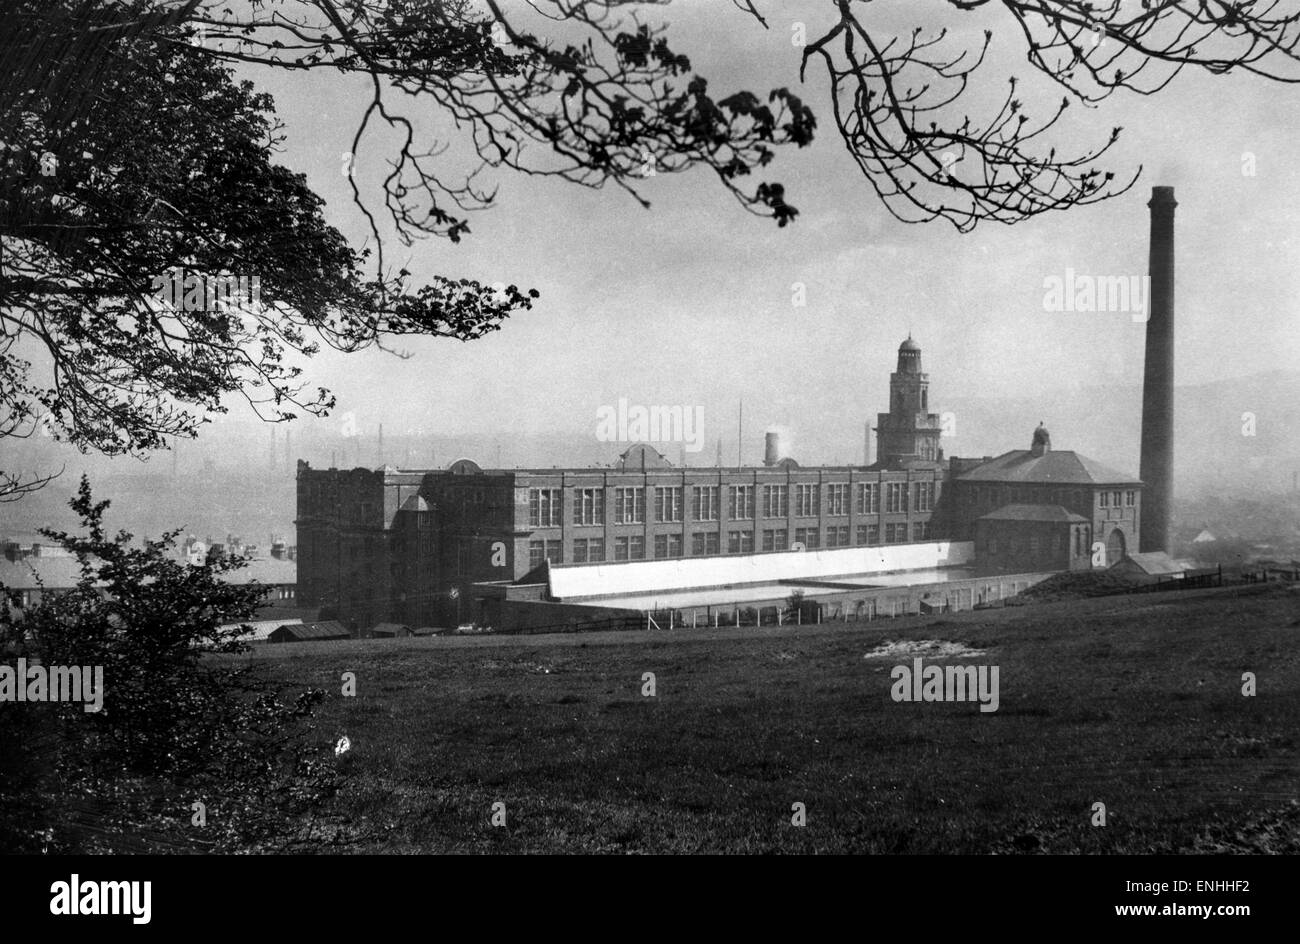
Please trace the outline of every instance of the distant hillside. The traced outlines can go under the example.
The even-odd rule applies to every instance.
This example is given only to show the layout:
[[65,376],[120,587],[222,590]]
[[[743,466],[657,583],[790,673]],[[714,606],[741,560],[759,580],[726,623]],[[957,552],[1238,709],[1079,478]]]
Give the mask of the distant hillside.
[[[97,496],[113,499],[111,521],[140,535],[180,526],[201,536],[231,533],[264,543],[273,534],[293,535],[295,461],[305,459],[316,467],[377,467],[381,457],[378,427],[340,436],[338,423],[319,421],[274,427],[231,421],[208,428],[199,442],[183,442],[174,453],[156,453],[146,461],[81,454],[41,437],[5,443],[5,468],[66,469],[62,478],[41,493],[0,507],[0,533],[71,520],[66,505],[83,470],[90,474]],[[1289,491],[1300,468],[1300,371],[1281,371],[1196,386],[1180,386],[1176,398],[1176,488],[1188,500],[1201,494],[1244,497]],[[982,457],[1029,446],[1032,430],[1041,420],[1048,425],[1055,448],[1076,450],[1120,470],[1138,474],[1141,392],[1138,385],[1084,385],[1068,390],[1011,397],[948,398],[939,382],[933,390],[933,409],[953,415],[956,435],[943,439],[947,455]],[[486,466],[523,467],[584,466],[611,463],[628,444],[596,440],[589,418],[561,414],[554,428],[543,432],[488,431],[475,435],[438,435],[388,429],[382,445],[382,460],[401,467],[441,468],[464,456]],[[747,414],[787,416],[794,457],[804,464],[862,462],[863,422],[884,403],[829,401],[823,387],[809,383],[781,402],[764,400],[761,377],[758,388],[745,390]],[[726,431],[711,425],[702,451],[684,454],[679,444],[659,445],[673,464],[714,465],[720,437],[724,464],[736,463],[736,419],[730,407],[706,407],[706,416],[730,416]],[[752,418],[746,427],[744,458],[750,464],[761,460],[763,425]],[[1243,435],[1246,413],[1254,413],[1254,435]]]

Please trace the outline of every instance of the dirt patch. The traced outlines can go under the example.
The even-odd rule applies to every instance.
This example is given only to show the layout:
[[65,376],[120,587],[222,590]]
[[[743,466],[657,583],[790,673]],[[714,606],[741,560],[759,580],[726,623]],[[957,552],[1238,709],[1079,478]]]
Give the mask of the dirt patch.
[[980,656],[987,654],[987,650],[973,648],[962,643],[933,639],[909,640],[887,641],[864,654],[864,659],[881,658],[913,657],[946,658]]

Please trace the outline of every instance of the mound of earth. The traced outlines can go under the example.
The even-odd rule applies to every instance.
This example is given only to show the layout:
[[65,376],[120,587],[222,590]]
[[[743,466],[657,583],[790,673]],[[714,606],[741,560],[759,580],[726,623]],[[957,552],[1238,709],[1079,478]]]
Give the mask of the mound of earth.
[[1135,578],[1118,574],[1108,570],[1065,572],[1054,575],[1022,592],[1019,597],[1034,601],[1049,601],[1108,595],[1123,593],[1139,585],[1141,581]]

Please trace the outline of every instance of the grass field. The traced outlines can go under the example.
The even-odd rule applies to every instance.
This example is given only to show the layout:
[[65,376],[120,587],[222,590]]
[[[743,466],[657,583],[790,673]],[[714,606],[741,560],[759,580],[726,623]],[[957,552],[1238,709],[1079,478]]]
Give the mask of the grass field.
[[[1089,599],[945,616],[804,627],[529,637],[393,640],[266,646],[249,655],[289,683],[318,685],[331,692],[316,729],[323,742],[346,734],[353,747],[338,759],[347,776],[345,788],[316,824],[324,850],[391,852],[828,852],[921,853],[1300,851],[1300,594],[1275,586]],[[864,659],[864,653],[886,640],[941,639],[988,651],[951,662],[1000,666],[1000,708],[983,714],[974,703],[894,703],[889,670],[911,658]],[[1243,672],[1256,673],[1258,695],[1242,696]],[[356,697],[340,695],[344,671],[356,675]],[[505,803],[505,826],[491,825],[494,803]],[[1092,826],[1095,802],[1105,803],[1107,824]],[[794,803],[805,804],[806,826],[792,825]],[[655,674],[655,696],[641,694],[647,671]]]

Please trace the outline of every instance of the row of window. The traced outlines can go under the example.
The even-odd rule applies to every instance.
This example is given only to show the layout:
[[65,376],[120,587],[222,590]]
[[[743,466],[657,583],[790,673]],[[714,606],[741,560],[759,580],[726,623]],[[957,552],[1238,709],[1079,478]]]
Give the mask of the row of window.
[[[994,506],[1008,504],[1050,502],[1054,504],[1079,508],[1086,506],[1089,500],[1089,491],[1082,489],[1062,489],[1028,485],[1024,486],[975,486],[973,490],[974,503],[978,506]],[[1136,489],[1099,491],[1099,507],[1132,507],[1136,505]],[[917,505],[917,510],[926,510]]]
[[1123,492],[1119,490],[1115,490],[1111,492],[1100,492],[1100,507],[1121,507],[1121,496],[1124,500],[1123,505],[1130,507],[1135,506],[1136,490],[1127,490]]
[[[815,484],[761,485],[762,518],[789,518],[792,496],[795,517],[817,517],[823,507],[820,485]],[[885,513],[906,513],[910,504],[914,510],[922,512],[933,510],[936,495],[935,482],[884,482]],[[529,489],[529,525],[533,527],[557,527],[561,525],[562,489],[554,488]],[[646,486],[613,488],[614,523],[637,524],[646,522]],[[573,524],[592,526],[605,524],[605,488],[578,488],[573,490]],[[684,486],[654,486],[652,504],[655,522],[682,522],[684,513]],[[723,485],[691,486],[691,521],[719,521]],[[728,519],[733,520],[753,520],[759,503],[758,485],[728,485],[726,494]],[[825,515],[832,517],[850,515],[850,484],[835,483],[825,486]],[[858,483],[856,501],[858,514],[877,514],[881,509],[881,483]]]
[[[918,522],[910,526],[906,523],[888,523],[884,529],[884,544],[929,540],[929,522]],[[613,538],[613,561],[646,559],[645,535],[622,535]],[[603,562],[607,559],[605,538],[578,538],[573,540],[573,563]],[[563,563],[562,541],[556,539],[529,541],[530,569],[540,566],[545,561]],[[653,553],[655,558],[678,558],[683,556],[683,535],[675,533],[654,535]],[[691,556],[707,556],[721,553],[721,535],[715,531],[691,533]],[[748,529],[727,531],[726,544],[728,554],[754,553],[755,549],[755,531]],[[761,550],[765,552],[787,551],[792,548],[789,529],[765,529],[760,532]],[[821,530],[817,528],[795,528],[794,543],[812,551],[823,546]],[[849,525],[825,528],[825,548],[851,547]],[[880,527],[875,524],[857,526],[857,545],[880,545]]]

